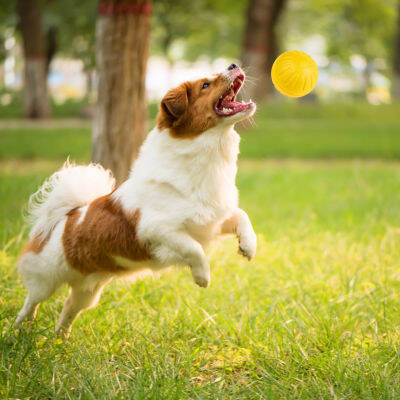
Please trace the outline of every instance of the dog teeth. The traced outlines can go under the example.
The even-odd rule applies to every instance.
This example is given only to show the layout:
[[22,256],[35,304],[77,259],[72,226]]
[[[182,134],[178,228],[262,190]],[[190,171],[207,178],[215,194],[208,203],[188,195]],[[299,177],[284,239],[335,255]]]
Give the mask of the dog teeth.
[[231,111],[229,109],[225,108],[223,108],[222,111],[224,113],[228,113]]

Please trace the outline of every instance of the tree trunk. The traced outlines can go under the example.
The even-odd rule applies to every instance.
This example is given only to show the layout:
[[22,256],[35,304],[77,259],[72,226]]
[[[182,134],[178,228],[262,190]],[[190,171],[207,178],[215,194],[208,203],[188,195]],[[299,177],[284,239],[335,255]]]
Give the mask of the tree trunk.
[[58,32],[56,27],[55,26],[51,26],[48,30],[46,34],[46,46],[47,44],[46,51],[46,75],[48,75],[50,69],[50,65],[57,51],[57,34]]
[[146,133],[147,106],[145,96],[145,84],[146,70],[149,48],[150,30],[151,0],[144,1],[132,0],[109,0],[99,2],[99,14],[97,26],[97,47],[98,97],[94,122],[92,159],[107,168],[111,169],[119,183],[127,178],[132,162],[137,155]]
[[400,0],[398,3],[397,30],[397,32],[396,36],[394,56],[393,85],[393,97],[397,99],[400,99]]
[[47,90],[46,75],[46,59],[43,48],[43,41],[41,27],[41,12],[39,0],[17,0],[17,10],[19,17],[19,27],[21,31],[23,42],[23,48],[25,61],[24,72],[24,115],[28,118],[44,118],[50,116],[50,105]]
[[270,76],[272,65],[277,55],[278,48],[276,32],[276,27],[280,16],[285,4],[286,0],[251,0],[249,4],[247,18],[242,59],[244,66],[248,68],[249,75],[255,78],[256,82],[252,85],[247,87],[247,95],[253,99],[260,100],[273,93],[273,85]]

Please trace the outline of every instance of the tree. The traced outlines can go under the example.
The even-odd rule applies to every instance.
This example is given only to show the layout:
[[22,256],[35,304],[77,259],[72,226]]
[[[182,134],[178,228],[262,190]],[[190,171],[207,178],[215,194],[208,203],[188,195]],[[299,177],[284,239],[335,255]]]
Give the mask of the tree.
[[122,182],[128,175],[131,164],[138,152],[145,135],[146,117],[145,83],[146,67],[149,49],[150,29],[151,0],[144,1],[136,0],[108,0],[99,2],[99,13],[97,25],[97,49],[98,95],[93,133],[93,147],[92,156],[93,160],[112,170],[118,182]]
[[[360,54],[365,58],[366,64],[363,72],[364,80],[364,90],[367,91],[371,84],[371,73],[376,69],[374,65],[376,60],[380,58],[389,61],[391,54],[391,45],[394,35],[394,3],[390,0],[359,0],[355,2],[349,2],[341,0],[334,11],[333,15],[335,19],[331,18],[327,25],[327,50],[330,58],[349,62],[351,54]],[[325,0],[319,5],[326,11],[330,8],[329,0]]]
[[72,0],[68,0],[68,8],[65,4],[65,1],[59,0],[46,1],[46,5],[43,11],[43,24],[47,34],[47,47],[49,54],[52,44],[58,55],[78,59],[83,62],[85,70],[88,71],[95,69],[95,30],[97,14],[96,2],[92,1]]
[[398,2],[397,28],[397,32],[395,41],[394,58],[394,69],[393,73],[394,77],[393,82],[393,96],[398,99],[400,99],[400,0]]
[[[224,57],[229,58],[237,58],[240,52],[240,42],[243,25],[243,15],[248,1],[216,0],[197,0],[193,1],[183,0],[156,0],[154,7],[154,23],[152,29],[152,51],[163,55],[172,63],[178,58],[193,61],[204,55],[214,58]],[[177,43],[180,50],[178,54],[174,54],[173,48]]]
[[47,65],[42,34],[42,11],[38,0],[17,0],[17,11],[19,18],[19,27],[22,37],[25,63],[24,68],[24,115],[29,118],[41,118],[50,116],[50,105],[48,96],[46,79],[47,75]]
[[6,30],[13,27],[15,25],[13,16],[13,7],[10,1],[4,0],[0,0],[0,64],[5,60],[6,56],[5,40],[6,38]]
[[277,55],[278,47],[276,31],[277,25],[281,14],[285,6],[286,0],[251,0],[248,7],[247,16],[247,24],[245,29],[243,49],[242,57],[244,66],[249,66],[251,75],[256,79],[256,84],[248,88],[248,95],[254,99],[259,100],[271,94],[273,90],[272,82],[270,78],[270,74],[273,62]]
[[343,66],[350,66],[351,55],[361,55],[365,60],[365,67],[363,72],[364,80],[364,89],[369,89],[371,72],[376,70],[388,76],[391,71],[390,67],[393,63],[394,47],[393,40],[395,36],[396,18],[396,4],[399,0],[359,0],[355,1],[343,0],[291,0],[286,9],[280,32],[283,41],[292,45],[300,43],[302,39],[316,35],[324,38],[325,52],[331,62],[339,63]]

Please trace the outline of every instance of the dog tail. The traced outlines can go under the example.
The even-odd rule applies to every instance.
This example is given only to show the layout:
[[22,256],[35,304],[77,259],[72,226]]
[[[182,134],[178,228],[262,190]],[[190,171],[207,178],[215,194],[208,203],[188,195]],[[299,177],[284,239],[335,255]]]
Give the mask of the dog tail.
[[71,163],[67,160],[63,167],[52,175],[30,198],[27,206],[26,219],[31,226],[30,238],[38,237],[43,240],[48,236],[57,224],[65,217],[68,212],[77,207],[85,206],[97,198],[110,193],[115,188],[115,179],[110,171],[97,164],[91,164],[87,166],[77,166]]

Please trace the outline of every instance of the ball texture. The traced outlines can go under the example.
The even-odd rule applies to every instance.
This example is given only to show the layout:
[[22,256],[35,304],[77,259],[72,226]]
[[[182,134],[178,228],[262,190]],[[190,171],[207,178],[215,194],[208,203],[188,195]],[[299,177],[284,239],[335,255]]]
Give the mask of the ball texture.
[[313,90],[318,80],[318,67],[314,60],[307,54],[301,51],[293,50],[281,54],[275,61],[272,67],[271,75],[274,86],[283,94],[290,97],[300,97],[304,96]]

